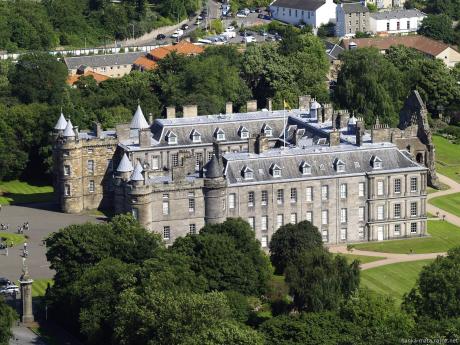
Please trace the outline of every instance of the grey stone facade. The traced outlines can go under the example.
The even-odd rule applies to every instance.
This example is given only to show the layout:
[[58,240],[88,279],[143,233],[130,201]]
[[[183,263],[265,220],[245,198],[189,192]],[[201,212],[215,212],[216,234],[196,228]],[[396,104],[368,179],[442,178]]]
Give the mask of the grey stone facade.
[[310,220],[321,232],[326,243],[331,244],[420,236],[426,235],[426,185],[435,181],[434,150],[426,117],[426,109],[415,91],[408,100],[401,114],[400,128],[393,129],[378,123],[366,133],[362,122],[343,111],[336,111],[328,104],[321,105],[307,96],[299,98],[299,108],[284,112],[268,110],[237,114],[232,113],[231,104],[226,105],[228,114],[198,116],[195,106],[187,106],[185,118],[174,118],[172,109],[168,109],[168,117],[148,124],[139,107],[130,124],[117,126],[116,131],[102,131],[98,125],[90,132],[79,133],[77,128],[64,128],[61,118],[54,131],[55,189],[64,212],[79,212],[85,209],[107,207],[118,213],[130,212],[148,229],[162,234],[167,243],[171,243],[178,237],[197,232],[205,225],[224,221],[228,217],[241,217],[250,223],[264,248],[273,234],[283,223]]

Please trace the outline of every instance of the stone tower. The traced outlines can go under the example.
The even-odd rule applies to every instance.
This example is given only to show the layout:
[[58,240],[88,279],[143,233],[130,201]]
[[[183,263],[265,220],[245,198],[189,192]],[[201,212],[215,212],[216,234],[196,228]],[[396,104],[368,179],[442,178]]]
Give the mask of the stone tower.
[[24,323],[30,323],[34,321],[33,309],[32,300],[32,287],[33,279],[29,276],[28,269],[25,262],[25,258],[23,258],[23,269],[22,274],[19,280],[20,284],[22,304],[22,308],[21,321]]
[[215,146],[214,153],[211,160],[206,167],[206,172],[204,180],[204,190],[203,188],[205,207],[205,224],[212,224],[224,222],[226,218],[226,181],[223,176],[223,167],[221,161],[220,153],[216,144]]

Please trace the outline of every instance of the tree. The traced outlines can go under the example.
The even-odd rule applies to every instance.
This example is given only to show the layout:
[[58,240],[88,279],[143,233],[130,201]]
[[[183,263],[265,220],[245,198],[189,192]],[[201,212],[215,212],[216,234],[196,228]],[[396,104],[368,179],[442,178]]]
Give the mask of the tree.
[[23,103],[42,102],[46,102],[52,104],[61,104],[63,93],[67,76],[67,67],[62,63],[57,61],[55,57],[47,53],[30,53],[21,55],[15,67],[11,72],[9,78],[12,88],[13,95],[17,96]]
[[454,31],[452,27],[452,20],[449,16],[445,14],[441,14],[435,15],[428,14],[423,20],[421,25],[419,29],[419,34],[432,38],[436,40],[440,40],[449,43],[455,43],[455,38]]
[[286,281],[289,287],[290,293],[294,298],[294,304],[297,309],[303,311],[322,312],[320,311],[336,310],[342,301],[348,299],[351,295],[359,286],[359,263],[356,261],[349,265],[346,263],[346,259],[342,256],[333,257],[326,249],[320,248],[315,248],[309,251],[303,251],[291,261],[286,268],[285,273]]
[[270,260],[275,269],[275,274],[283,274],[285,269],[289,263],[304,251],[308,251],[317,248],[321,248],[323,245],[322,237],[317,228],[307,221],[303,221],[297,224],[287,224],[279,228],[273,235],[269,244],[270,252]]
[[12,336],[11,327],[13,323],[17,318],[16,312],[5,303],[4,299],[0,297],[0,345],[8,345],[11,337]]

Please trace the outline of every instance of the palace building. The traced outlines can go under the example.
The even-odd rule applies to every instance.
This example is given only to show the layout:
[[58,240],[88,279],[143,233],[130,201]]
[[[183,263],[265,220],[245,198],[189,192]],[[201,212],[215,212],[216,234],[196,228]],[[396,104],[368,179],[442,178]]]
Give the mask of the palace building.
[[334,110],[330,104],[320,104],[308,96],[299,97],[299,107],[288,111],[272,110],[270,99],[265,110],[257,110],[256,101],[248,101],[246,113],[233,113],[232,103],[226,103],[226,114],[198,116],[197,106],[183,106],[183,117],[177,118],[173,107],[167,108],[166,118],[147,122],[139,105],[130,124],[120,124],[113,130],[104,130],[96,123],[92,131],[80,131],[62,113],[53,131],[54,184],[56,195],[64,212],[73,213],[96,208],[112,209],[116,213],[131,213],[147,229],[161,234],[167,243],[171,243],[178,237],[196,233],[206,224],[221,222],[228,217],[241,217],[249,222],[262,246],[266,248],[272,235],[281,225],[308,220],[318,228],[327,244],[382,240],[426,235],[426,186],[438,184],[434,166],[435,152],[427,117],[427,109],[415,90],[408,98],[400,114],[400,123],[396,129],[377,122],[369,130],[365,130],[363,121],[342,110]]

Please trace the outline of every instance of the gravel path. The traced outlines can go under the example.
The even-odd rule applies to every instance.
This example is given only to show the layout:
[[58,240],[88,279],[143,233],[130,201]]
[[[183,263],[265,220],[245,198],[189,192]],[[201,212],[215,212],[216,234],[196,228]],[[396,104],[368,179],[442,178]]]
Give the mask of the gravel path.
[[[450,187],[449,189],[435,192],[427,195],[427,200],[429,200],[436,197],[443,196],[460,192],[460,184],[452,179],[438,173],[439,180]],[[436,215],[438,211],[441,218],[445,214],[445,220],[455,225],[460,226],[460,217],[459,217],[448,212],[435,206],[430,204],[427,201],[427,211],[434,215]]]

